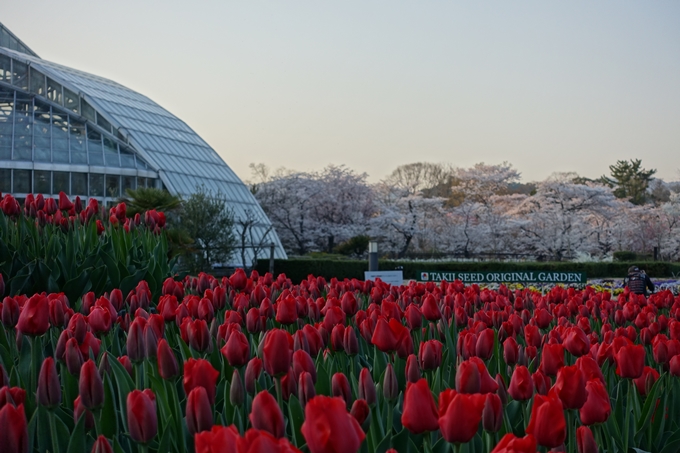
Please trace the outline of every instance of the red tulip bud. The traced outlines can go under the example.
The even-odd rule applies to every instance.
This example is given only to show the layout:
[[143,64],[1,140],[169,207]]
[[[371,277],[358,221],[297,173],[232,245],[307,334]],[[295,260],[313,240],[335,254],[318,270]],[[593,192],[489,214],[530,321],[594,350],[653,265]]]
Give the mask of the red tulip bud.
[[57,407],[61,401],[61,386],[54,359],[51,357],[47,357],[42,364],[38,380],[37,398],[40,404],[49,408]]
[[79,394],[82,404],[89,409],[94,409],[100,407],[104,401],[104,390],[102,380],[94,361],[90,359],[83,364],[81,369],[79,381]]
[[358,397],[366,401],[370,405],[375,404],[377,400],[376,389],[373,379],[368,368],[363,368],[360,373],[359,377],[358,388]]
[[314,385],[311,374],[308,372],[304,371],[300,373],[298,381],[298,393],[301,405],[304,408],[308,401],[315,397],[316,393]]
[[110,443],[103,435],[99,435],[93,446],[91,453],[114,453]]
[[188,395],[186,406],[186,419],[188,430],[192,436],[199,432],[209,430],[213,425],[213,418],[211,405],[205,388],[201,387],[195,387]]
[[0,444],[5,452],[19,452],[21,453],[28,452],[28,445],[29,441],[26,418],[23,404],[15,406],[11,404],[7,404],[0,409],[0,426],[3,426],[0,430]]
[[277,438],[282,438],[285,434],[285,426],[283,414],[275,399],[268,391],[264,390],[256,395],[253,400],[251,412],[249,417],[253,428],[263,430],[268,432]]
[[147,389],[143,391],[136,389],[128,394],[127,401],[127,412],[128,428],[130,432],[130,436],[135,442],[144,443],[148,443],[156,436],[158,423],[156,410],[155,395],[151,390]]
[[345,402],[348,408],[351,407],[352,400],[351,395],[350,385],[346,375],[340,372],[336,372],[332,377],[331,383],[332,391],[333,396],[342,398]]
[[243,382],[239,373],[238,370],[234,370],[230,387],[230,401],[233,406],[241,406],[245,399],[245,392]]
[[392,364],[388,364],[385,373],[383,380],[383,396],[389,401],[397,398],[398,394],[398,383],[397,379],[396,374],[392,366]]

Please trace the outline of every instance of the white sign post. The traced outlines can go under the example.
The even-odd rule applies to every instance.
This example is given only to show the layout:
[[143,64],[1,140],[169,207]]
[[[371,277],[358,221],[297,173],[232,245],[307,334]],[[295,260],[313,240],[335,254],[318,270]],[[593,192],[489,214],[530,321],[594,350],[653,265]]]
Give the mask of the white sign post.
[[382,281],[391,285],[398,286],[403,284],[403,270],[395,270],[393,271],[365,271],[364,274],[366,281],[370,280],[374,281],[379,277]]

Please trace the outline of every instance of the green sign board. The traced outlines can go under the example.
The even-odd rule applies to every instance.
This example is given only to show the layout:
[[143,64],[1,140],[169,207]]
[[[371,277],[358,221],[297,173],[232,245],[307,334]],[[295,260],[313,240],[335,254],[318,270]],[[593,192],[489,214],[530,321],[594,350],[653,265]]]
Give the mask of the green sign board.
[[420,281],[428,281],[439,282],[445,280],[451,282],[455,280],[460,280],[465,283],[563,283],[567,284],[572,283],[584,284],[587,283],[586,273],[580,272],[558,272],[536,271],[470,272],[428,271],[419,271],[418,276]]

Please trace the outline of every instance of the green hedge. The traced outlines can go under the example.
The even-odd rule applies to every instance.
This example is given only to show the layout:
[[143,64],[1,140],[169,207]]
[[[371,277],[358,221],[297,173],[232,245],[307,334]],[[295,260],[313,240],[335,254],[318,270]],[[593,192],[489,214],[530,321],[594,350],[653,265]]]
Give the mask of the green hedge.
[[[381,260],[379,266],[381,270],[392,270],[399,267],[403,268],[405,279],[416,279],[418,271],[453,271],[457,272],[468,271],[476,272],[495,271],[526,271],[530,270],[560,272],[572,271],[577,272],[585,272],[588,278],[621,278],[626,276],[628,267],[634,264],[645,270],[653,278],[668,278],[680,275],[680,263],[660,262],[614,262],[592,263],[557,262],[429,262],[414,262]],[[304,279],[310,274],[328,279],[335,277],[341,280],[345,278],[352,278],[363,279],[364,273],[368,268],[368,263],[364,260],[303,259],[275,260],[275,274],[284,273],[296,283]],[[261,260],[257,267],[258,272],[263,273],[268,271],[269,260]]]

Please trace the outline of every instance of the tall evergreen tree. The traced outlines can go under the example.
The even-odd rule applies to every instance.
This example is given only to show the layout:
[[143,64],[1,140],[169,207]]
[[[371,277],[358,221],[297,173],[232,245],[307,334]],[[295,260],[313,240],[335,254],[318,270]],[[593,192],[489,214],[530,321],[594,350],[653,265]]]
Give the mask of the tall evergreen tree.
[[638,205],[644,204],[646,200],[646,192],[653,175],[656,173],[656,169],[648,170],[641,168],[641,159],[631,159],[630,161],[620,160],[614,165],[609,165],[611,177],[603,176],[602,181],[614,189],[614,195],[619,198],[629,198],[632,203]]

